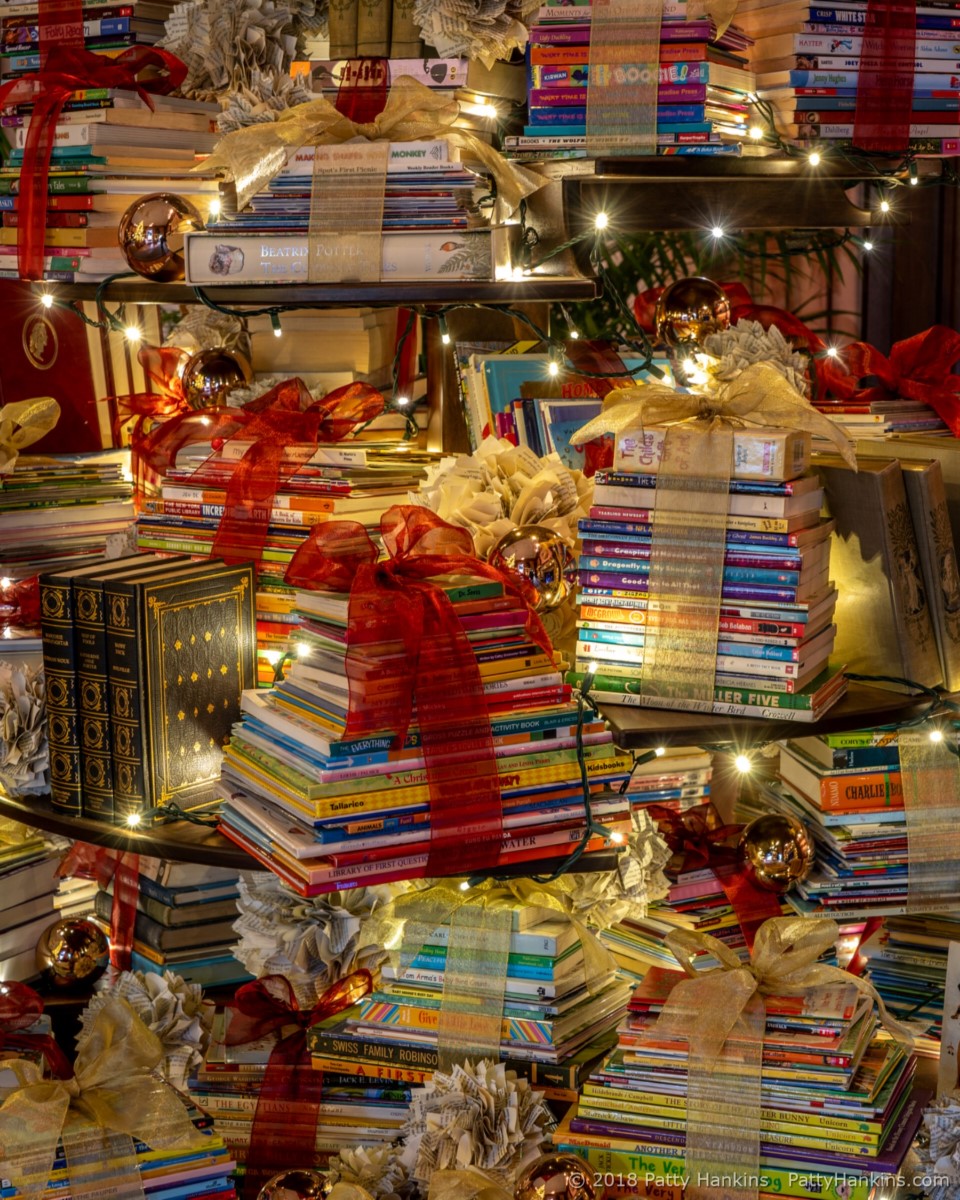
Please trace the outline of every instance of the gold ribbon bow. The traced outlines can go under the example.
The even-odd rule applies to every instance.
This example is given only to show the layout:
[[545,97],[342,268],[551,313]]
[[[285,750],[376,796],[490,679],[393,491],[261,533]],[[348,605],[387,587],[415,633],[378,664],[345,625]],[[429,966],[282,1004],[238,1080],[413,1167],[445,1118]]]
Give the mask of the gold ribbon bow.
[[0,846],[7,847],[19,846],[38,838],[38,831],[33,828],[7,817],[0,817]]
[[479,1171],[469,1168],[460,1170],[450,1169],[438,1170],[433,1173],[430,1180],[427,1200],[512,1200],[512,1194],[493,1182]]
[[290,154],[307,145],[341,144],[356,139],[371,142],[397,142],[441,138],[460,150],[463,163],[477,165],[496,180],[498,194],[513,212],[521,200],[543,186],[548,180],[507,160],[473,134],[452,126],[459,114],[459,105],[442,97],[409,76],[400,76],[391,84],[384,110],[371,122],[357,123],[342,115],[328,99],[323,96],[283,111],[275,122],[249,126],[227,134],[198,170],[220,170],[236,183],[238,209],[242,209],[286,164]]
[[22,449],[38,441],[54,428],[60,415],[60,407],[57,401],[51,397],[38,397],[6,404],[0,407],[0,474],[12,471]]
[[207,1140],[194,1128],[179,1097],[152,1071],[163,1058],[162,1045],[125,1000],[110,998],[99,1011],[88,1034],[81,1037],[72,1080],[45,1080],[35,1062],[15,1060],[7,1063],[21,1084],[7,1091],[0,1109],[0,1173],[12,1180],[24,1197],[40,1197],[46,1191],[61,1138],[70,1170],[71,1148],[82,1144],[86,1161],[91,1131],[102,1138],[117,1134],[139,1137],[153,1148],[204,1146]]
[[856,470],[856,461],[852,443],[840,427],[810,404],[771,366],[761,363],[748,366],[734,379],[708,394],[678,392],[668,386],[656,383],[613,390],[606,399],[603,412],[571,435],[571,444],[581,445],[607,433],[618,435],[630,429],[651,426],[669,426],[692,422],[703,423],[707,429],[722,425],[733,427],[749,426],[802,430],[830,441],[849,466]]

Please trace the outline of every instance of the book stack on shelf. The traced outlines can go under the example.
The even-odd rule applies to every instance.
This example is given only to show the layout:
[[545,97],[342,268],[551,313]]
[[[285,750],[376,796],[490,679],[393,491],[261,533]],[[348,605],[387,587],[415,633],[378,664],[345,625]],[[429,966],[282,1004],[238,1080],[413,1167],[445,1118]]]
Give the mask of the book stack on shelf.
[[[657,100],[657,141],[660,154],[740,154],[749,112],[747,100],[756,83],[744,56],[752,41],[734,24],[718,37],[716,26],[708,18],[686,21],[687,5],[682,1],[664,6],[660,35],[660,61]],[[586,157],[587,96],[589,80],[591,9],[588,3],[547,2],[531,29],[527,52],[528,74],[528,121],[522,135],[506,137],[505,147],[511,155],[529,159]]]
[[59,839],[46,837],[36,830],[19,827],[19,840],[5,840],[0,848],[0,981],[32,979],[36,973],[36,946],[42,932],[60,916],[72,915],[83,902],[71,903],[69,886],[60,896],[57,874],[66,844]]
[[[246,982],[250,976],[234,956],[233,949],[239,939],[232,926],[237,918],[238,872],[234,869],[146,858],[141,858],[131,969],[157,974],[172,971],[188,982],[211,988]],[[111,920],[112,885],[109,890],[99,890],[95,902],[95,915],[108,926]]]
[[815,407],[843,427],[850,437],[867,443],[865,453],[873,453],[872,442],[884,439],[891,434],[921,434],[925,436],[950,437],[949,428],[933,408],[915,399],[892,399],[836,402],[828,399],[817,403]]
[[[629,783],[625,792],[635,810],[652,805],[662,806],[678,813],[705,803],[709,798],[713,773],[713,755],[697,746],[656,747],[653,757],[643,761],[644,756],[633,766]],[[580,619],[577,623],[579,628],[592,627],[594,623]]]
[[[771,434],[764,476],[730,480],[714,690],[713,712],[749,716],[772,716],[808,723],[821,717],[846,692],[845,676],[830,660],[836,634],[833,618],[838,592],[830,578],[831,521],[820,519],[823,490],[816,474],[809,472],[809,438],[795,434]],[[581,619],[598,622],[602,627],[581,627],[572,682],[579,685],[592,673],[593,698],[616,704],[641,703],[644,645],[643,621],[649,604],[648,586],[657,478],[647,436],[620,435],[613,470],[597,471],[591,515],[580,522],[579,602]],[[682,696],[666,705],[684,708]],[[759,445],[765,438],[744,438]]]
[[[310,447],[290,445],[270,513],[268,529],[256,571],[257,676],[260,686],[271,686],[277,666],[300,622],[294,610],[294,590],[284,583],[283,575],[293,556],[319,522],[345,520],[361,523],[373,537],[378,536],[380,516],[393,504],[403,502],[424,476],[424,465],[435,457],[425,452],[394,453],[386,430],[380,442],[346,443]],[[137,542],[139,549],[209,558],[224,511],[231,479],[249,443],[231,439],[215,454],[208,445],[187,447],[159,481],[156,491],[142,500],[137,526]]]
[[[756,39],[751,52],[751,65],[757,75],[757,95],[775,108],[778,132],[805,148],[842,149],[853,145],[858,85],[861,78],[867,5],[863,0],[843,0],[834,7],[814,8],[798,2],[774,5],[767,0],[741,0],[737,9],[737,22]],[[899,36],[895,19],[891,29],[890,69],[913,75],[913,97],[909,120],[909,150],[916,156],[953,156],[960,153],[957,125],[956,71],[960,59],[955,34],[955,5],[917,6],[915,22]],[[866,65],[872,79],[879,74],[876,62]]]
[[[351,685],[346,674],[348,595],[300,591],[296,597],[304,655],[293,662],[285,680],[270,692],[246,692],[242,716],[226,749],[221,783],[223,832],[303,896],[350,886],[422,877],[427,866],[430,837],[430,789],[417,726],[410,726],[402,749],[392,749],[397,734],[389,729],[360,739],[344,737]],[[553,660],[529,640],[525,630],[527,615],[496,581],[446,575],[441,583],[475,652],[488,707],[503,802],[503,838],[496,868],[563,860],[585,834],[581,770],[577,758],[577,707]],[[628,775],[630,758],[616,750],[602,720],[584,722],[584,767],[592,792],[619,784]],[[594,819],[607,827],[608,835],[590,834],[582,861],[606,860],[630,829],[630,802],[618,795],[605,795],[593,804]],[[405,653],[399,641],[363,655],[352,648],[350,681],[362,670],[368,697],[396,687],[392,657]],[[450,768],[470,776],[471,758],[453,740],[449,749]]]

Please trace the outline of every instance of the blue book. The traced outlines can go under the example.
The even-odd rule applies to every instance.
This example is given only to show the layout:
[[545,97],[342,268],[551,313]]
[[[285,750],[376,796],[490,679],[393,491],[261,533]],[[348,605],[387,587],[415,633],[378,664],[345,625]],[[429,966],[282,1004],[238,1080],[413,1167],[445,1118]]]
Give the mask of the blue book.
[[[731,479],[729,483],[729,493],[736,494],[790,496],[796,493],[796,487],[793,482],[777,483],[751,480]],[[642,474],[635,472],[603,469],[596,472],[595,482],[599,483],[641,488],[656,488],[659,476],[653,474]]]
[[[772,645],[721,640],[717,644],[717,654],[764,660],[792,662],[799,660],[795,648]],[[621,633],[612,631],[585,629],[580,628],[577,637],[582,641],[631,646],[642,646],[644,641],[642,633]]]
[[[620,522],[603,520],[592,518],[583,518],[578,523],[578,528],[581,533],[592,533],[598,536],[610,533],[621,535],[634,534],[642,538],[649,539],[653,527],[648,523]],[[781,547],[796,546],[795,535],[745,531],[728,530],[726,536],[727,545],[739,545]]]
[[[797,96],[795,104],[796,111],[856,111],[856,95],[837,95],[824,97],[810,96]],[[914,96],[911,106],[914,111],[947,112],[960,112],[960,100],[956,97],[918,98]]]
[[[802,582],[800,571],[779,571],[760,568],[728,567],[723,568],[723,583],[753,583],[759,586],[771,586],[788,585],[798,588]],[[650,569],[649,561],[639,560],[580,556],[577,563],[578,569],[582,572],[625,572],[638,578],[648,576]]]
[[[799,69],[789,71],[789,81],[792,87],[825,87],[854,88],[858,85],[859,71],[835,71],[827,69]],[[934,91],[940,90],[955,91],[960,85],[960,75],[948,73],[941,74],[925,74],[914,77],[914,96],[931,96]],[[960,20],[953,19],[953,23],[942,27],[960,29]]]

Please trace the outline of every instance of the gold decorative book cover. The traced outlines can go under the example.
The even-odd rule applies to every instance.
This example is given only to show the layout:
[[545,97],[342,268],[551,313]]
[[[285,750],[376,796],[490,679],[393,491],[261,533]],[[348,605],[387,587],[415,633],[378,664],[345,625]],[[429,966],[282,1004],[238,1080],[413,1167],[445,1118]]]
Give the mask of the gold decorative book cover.
[[255,686],[254,578],[252,565],[229,566],[216,562],[175,568],[169,576],[108,582],[104,589],[107,629],[107,658],[112,722],[115,814],[119,819],[173,800],[184,807],[206,797],[209,785],[219,777],[223,744],[239,715],[241,691]]

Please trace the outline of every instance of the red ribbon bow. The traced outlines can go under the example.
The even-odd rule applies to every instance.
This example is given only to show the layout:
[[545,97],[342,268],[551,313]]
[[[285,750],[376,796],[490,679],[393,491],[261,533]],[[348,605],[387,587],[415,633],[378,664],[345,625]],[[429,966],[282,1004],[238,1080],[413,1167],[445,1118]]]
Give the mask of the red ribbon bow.
[[748,949],[752,949],[757,930],[768,918],[782,916],[780,901],[774,893],[760,887],[751,880],[739,860],[737,845],[743,826],[725,823],[713,802],[709,801],[678,814],[670,808],[660,805],[650,805],[647,810],[658,825],[658,830],[674,854],[666,869],[673,875],[707,868],[713,871],[737,917]]
[[62,877],[74,876],[94,879],[103,891],[113,882],[110,943],[110,961],[117,970],[130,970],[139,892],[139,854],[98,846],[78,841],[68,851],[58,870],[58,875]]
[[286,1166],[308,1167],[316,1164],[316,1133],[322,1098],[322,1072],[312,1069],[305,1037],[310,1026],[349,1008],[374,989],[371,972],[360,968],[325,990],[309,1011],[301,1010],[289,981],[282,975],[271,975],[241,986],[235,995],[225,1039],[227,1046],[241,1045],[273,1035],[279,1035],[270,1055],[255,1110],[246,1165],[244,1195],[254,1197],[265,1177]]
[[[337,521],[315,526],[288,566],[284,580],[293,587],[349,593],[346,665],[350,700],[344,736],[348,738],[389,731],[400,749],[416,712],[430,793],[430,847],[423,875],[465,875],[498,864],[502,840],[502,809],[498,772],[490,728],[489,705],[473,650],[447,594],[435,581],[439,576],[460,575],[497,581],[517,607],[525,609],[527,638],[553,659],[549,639],[527,600],[528,589],[475,557],[471,535],[418,506],[394,506],[381,517],[381,537],[389,558],[379,563],[377,548],[359,523]],[[473,752],[466,763],[464,750]]]
[[27,629],[39,629],[41,620],[39,576],[35,575],[21,580],[11,582],[5,586],[0,585],[0,630],[11,627]]
[[[894,344],[888,357],[867,342],[855,342],[844,348],[842,356],[850,371],[845,377],[838,368],[832,381],[832,390],[843,398],[864,404],[899,397],[916,401],[932,407],[956,437],[960,435],[960,376],[952,374],[952,368],[960,359],[960,333],[944,326],[934,326],[924,332]],[[880,383],[860,388],[859,381],[872,376]]]
[[[56,127],[64,103],[73,92],[89,88],[109,88],[135,91],[152,110],[150,93],[161,94],[177,88],[186,76],[187,68],[179,59],[163,49],[132,46],[113,59],[87,51],[80,46],[53,45],[49,53],[41,43],[41,51],[45,61],[41,71],[0,85],[0,107],[17,104],[33,104],[33,109],[27,133],[21,172],[20,211],[18,226],[18,268],[22,279],[42,280],[49,172]],[[148,79],[140,79],[141,72],[152,68],[165,73]]]
[[45,1057],[50,1072],[55,1078],[66,1079],[71,1077],[73,1072],[66,1057],[51,1035],[27,1032],[42,1015],[44,1007],[41,997],[31,988],[23,983],[13,981],[0,983],[0,1050],[28,1054],[38,1051]]

